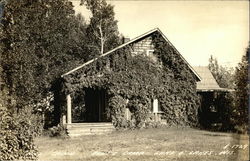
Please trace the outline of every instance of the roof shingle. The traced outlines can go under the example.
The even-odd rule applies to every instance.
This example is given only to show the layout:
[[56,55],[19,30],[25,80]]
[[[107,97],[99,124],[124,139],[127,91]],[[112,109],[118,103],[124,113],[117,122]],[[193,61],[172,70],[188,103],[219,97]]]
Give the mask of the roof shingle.
[[197,90],[200,91],[222,91],[227,89],[221,88],[220,88],[218,84],[212,74],[207,66],[195,66],[193,67],[196,72],[200,75],[201,79],[201,81],[197,82]]

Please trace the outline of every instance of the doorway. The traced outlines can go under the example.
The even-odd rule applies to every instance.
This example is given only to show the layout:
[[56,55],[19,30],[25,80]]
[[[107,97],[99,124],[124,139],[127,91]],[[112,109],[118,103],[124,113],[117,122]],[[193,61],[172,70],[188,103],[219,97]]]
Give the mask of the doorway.
[[85,91],[85,104],[86,112],[85,114],[86,122],[107,122],[111,121],[109,112],[108,111],[108,99],[106,90],[102,89],[97,89],[87,88]]

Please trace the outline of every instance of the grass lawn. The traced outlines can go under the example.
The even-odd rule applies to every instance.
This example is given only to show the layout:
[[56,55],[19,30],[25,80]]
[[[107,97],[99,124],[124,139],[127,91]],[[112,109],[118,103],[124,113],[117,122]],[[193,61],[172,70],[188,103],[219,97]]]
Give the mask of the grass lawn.
[[174,161],[178,160],[191,161],[226,161],[224,160],[233,161],[249,161],[249,139],[248,135],[240,135],[236,134],[212,132],[192,129],[190,128],[163,128],[161,129],[150,129],[118,131],[106,135],[86,136],[62,139],[63,138],[58,138],[40,137],[35,139],[35,142],[38,147],[40,153],[39,156],[39,160],[82,160],[86,161],[91,160],[102,161],[106,160],[119,161],[129,161],[133,160],[144,161],[150,160],[155,161]]

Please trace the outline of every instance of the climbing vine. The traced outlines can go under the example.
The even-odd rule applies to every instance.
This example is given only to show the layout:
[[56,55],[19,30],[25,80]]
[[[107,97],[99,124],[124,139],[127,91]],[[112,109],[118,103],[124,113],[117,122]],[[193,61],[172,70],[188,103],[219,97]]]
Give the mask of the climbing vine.
[[[106,56],[102,57],[71,74],[64,77],[64,83],[65,87],[64,92],[69,93],[74,93],[85,88],[101,88],[107,91],[109,99],[109,108],[113,124],[117,127],[130,127],[128,126],[140,127],[144,127],[150,112],[152,99],[157,98],[164,113],[164,118],[168,125],[172,125],[193,126],[197,125],[197,119],[198,97],[196,93],[196,83],[197,79],[188,66],[173,47],[157,32],[152,35],[152,43],[155,47],[154,53],[159,61],[154,61],[145,55],[143,54],[132,55],[131,52],[132,44],[117,50]],[[132,113],[132,120],[128,121],[125,118],[125,108],[128,108]]]
[[164,112],[168,125],[182,125],[197,126],[198,122],[197,115],[197,109],[199,105],[199,98],[196,92],[196,83],[197,79],[188,66],[180,56],[171,44],[165,41],[163,37],[158,34],[153,34],[153,41],[155,48],[154,54],[161,60],[164,67],[163,72],[162,82],[160,83],[163,87],[161,88],[163,93],[158,95],[160,103]]

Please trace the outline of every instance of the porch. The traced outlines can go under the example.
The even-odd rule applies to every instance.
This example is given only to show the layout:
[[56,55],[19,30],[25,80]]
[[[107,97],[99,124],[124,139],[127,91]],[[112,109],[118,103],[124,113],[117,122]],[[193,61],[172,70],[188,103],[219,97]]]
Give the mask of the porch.
[[107,117],[107,101],[108,103],[107,95],[106,91],[102,89],[94,89],[88,88],[84,90],[84,94],[85,95],[80,98],[85,101],[79,107],[82,109],[77,111],[74,102],[78,100],[71,95],[69,93],[66,97],[67,106],[66,115],[64,114],[62,118],[62,124],[66,126],[69,136],[92,135],[96,135],[109,133],[115,130],[115,129],[111,121],[110,117]]
[[[79,97],[82,99],[84,98],[84,110],[78,110],[76,111],[73,103],[75,98],[69,94],[66,96],[67,106],[66,114],[62,118],[62,122],[66,127],[70,136],[88,135],[103,134],[111,132],[115,130],[115,128],[112,123],[110,113],[108,106],[108,99],[107,92],[102,89],[96,89],[86,88],[84,96]],[[153,99],[151,103],[151,112],[153,121],[157,122],[161,122],[161,116],[163,112],[161,110],[157,99]],[[132,120],[132,115],[129,109],[130,108],[126,108],[124,112],[124,116],[126,120]]]
[[72,137],[84,135],[98,135],[107,134],[113,132],[115,129],[112,123],[110,122],[99,122],[97,123],[76,123],[66,124],[67,130],[70,137]]

